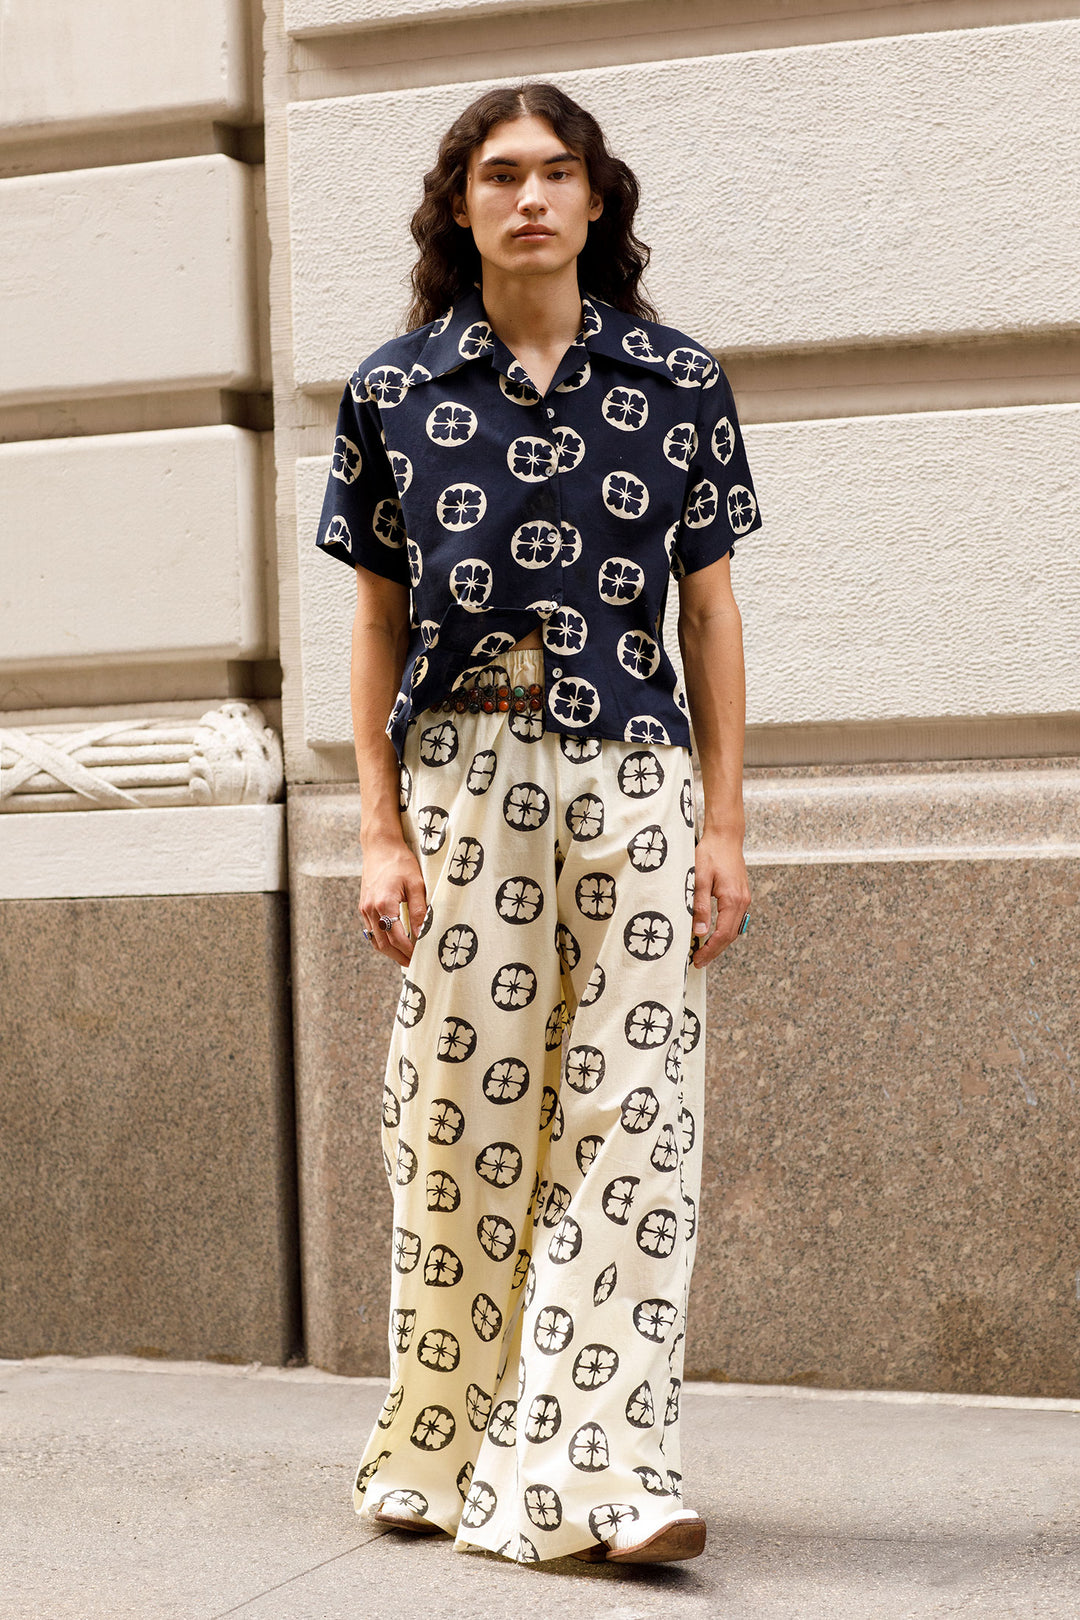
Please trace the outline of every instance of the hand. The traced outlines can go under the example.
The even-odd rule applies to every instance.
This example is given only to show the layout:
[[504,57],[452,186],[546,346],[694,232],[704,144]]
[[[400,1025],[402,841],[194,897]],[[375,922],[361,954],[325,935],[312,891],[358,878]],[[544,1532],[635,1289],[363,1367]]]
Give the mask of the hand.
[[[705,832],[696,846],[693,932],[700,942],[693,956],[693,966],[701,968],[716,958],[737,936],[743,917],[750,905],[750,890],[741,842]],[[713,900],[716,904],[716,917],[713,923]]]
[[[418,862],[402,839],[365,847],[358,909],[372,946],[401,966],[408,966],[427,907],[425,886]],[[403,900],[407,903],[411,937],[399,919],[399,910]],[[393,917],[392,929],[384,930],[379,923],[381,917]]]

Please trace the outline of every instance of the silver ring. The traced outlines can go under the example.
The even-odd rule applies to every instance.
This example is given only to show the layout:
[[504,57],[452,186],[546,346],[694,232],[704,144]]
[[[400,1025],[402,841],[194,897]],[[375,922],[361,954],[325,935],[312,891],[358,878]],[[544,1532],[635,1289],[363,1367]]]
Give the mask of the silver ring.
[[750,914],[749,909],[744,913],[736,937],[747,935],[749,931],[749,924]]
[[370,944],[372,940],[372,936],[370,931],[366,928],[362,928],[361,931],[363,938]]
[[382,930],[386,932],[390,932],[394,924],[397,919],[391,916],[380,916],[379,921],[379,925]]

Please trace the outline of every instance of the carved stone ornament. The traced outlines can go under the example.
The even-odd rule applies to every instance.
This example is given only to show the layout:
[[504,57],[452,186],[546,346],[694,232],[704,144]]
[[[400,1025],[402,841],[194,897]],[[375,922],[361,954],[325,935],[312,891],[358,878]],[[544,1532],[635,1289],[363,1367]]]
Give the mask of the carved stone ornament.
[[202,715],[197,721],[164,718],[118,720],[0,730],[0,812],[43,811],[269,803],[281,797],[284,781],[281,742],[258,708],[242,702],[228,702]]

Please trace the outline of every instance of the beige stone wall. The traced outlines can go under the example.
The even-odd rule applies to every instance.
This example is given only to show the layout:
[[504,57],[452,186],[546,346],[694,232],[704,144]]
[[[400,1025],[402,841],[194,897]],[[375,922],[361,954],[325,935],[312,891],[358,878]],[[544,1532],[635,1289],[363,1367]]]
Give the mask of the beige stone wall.
[[406,225],[440,133],[463,103],[496,79],[548,74],[594,110],[643,181],[642,231],[655,250],[649,286],[665,317],[707,343],[726,365],[739,397],[766,527],[739,552],[734,573],[748,628],[750,759],[766,763],[1052,753],[1080,748],[1080,680],[1069,651],[1080,629],[1080,594],[1070,562],[1080,359],[1076,126],[1080,30],[1075,6],[659,5],[526,5],[488,0],[292,0],[268,7],[268,131],[274,270],[278,470],[286,745],[291,778],[326,782],[351,775],[345,658],[351,581],[311,552],[332,416],[344,376],[400,322],[412,249]]
[[272,459],[264,190],[261,156],[261,20],[250,0],[199,0],[168,10],[124,0],[88,7],[78,0],[7,0],[0,53],[0,407],[0,721],[141,712],[147,705],[187,703],[197,711],[231,694],[276,698],[276,570],[268,496]]

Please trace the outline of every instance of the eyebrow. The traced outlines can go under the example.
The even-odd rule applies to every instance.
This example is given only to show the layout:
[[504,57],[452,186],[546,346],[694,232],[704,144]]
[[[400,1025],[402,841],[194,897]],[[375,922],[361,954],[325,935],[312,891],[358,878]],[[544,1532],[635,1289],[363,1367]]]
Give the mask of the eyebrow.
[[[497,167],[521,167],[520,161],[511,157],[493,156],[481,160],[477,166],[481,168]],[[581,159],[574,154],[567,152],[561,152],[542,161],[541,167],[548,167],[555,163],[581,163]]]

